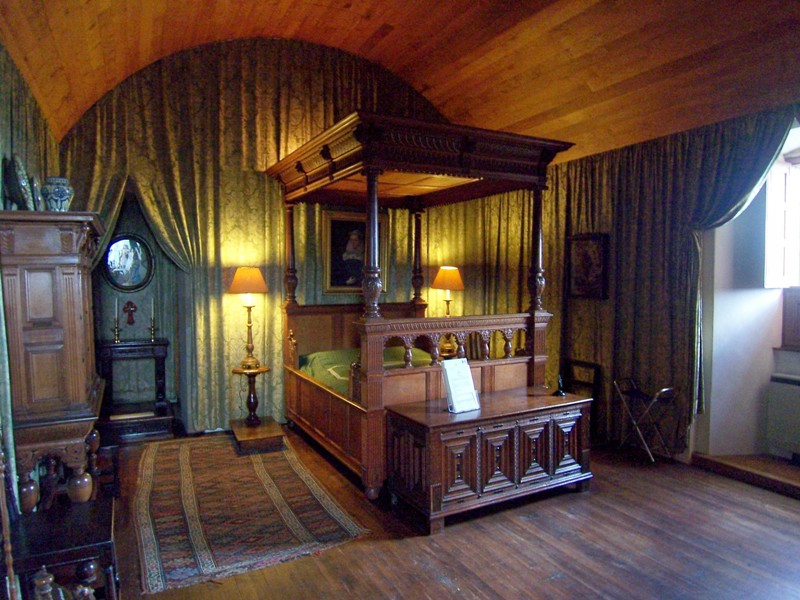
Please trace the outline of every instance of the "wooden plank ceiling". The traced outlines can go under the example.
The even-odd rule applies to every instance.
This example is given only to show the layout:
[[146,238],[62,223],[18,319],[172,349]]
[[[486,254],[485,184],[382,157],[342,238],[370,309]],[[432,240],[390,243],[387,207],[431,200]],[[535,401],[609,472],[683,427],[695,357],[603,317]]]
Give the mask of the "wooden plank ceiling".
[[309,0],[0,0],[0,40],[30,85],[57,137],[61,138],[93,103],[131,74],[172,53],[214,41],[261,36],[298,39],[339,48],[378,63],[408,81],[454,123],[575,142],[574,148],[558,156],[560,162],[721,120],[800,100],[800,2],[793,0]]

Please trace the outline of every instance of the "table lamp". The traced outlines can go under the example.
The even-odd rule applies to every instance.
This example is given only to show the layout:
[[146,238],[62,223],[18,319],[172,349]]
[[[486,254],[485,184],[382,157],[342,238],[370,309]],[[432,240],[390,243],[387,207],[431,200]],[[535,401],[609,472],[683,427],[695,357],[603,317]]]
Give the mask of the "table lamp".
[[[446,318],[450,318],[450,294],[451,290],[459,291],[464,290],[464,285],[457,267],[449,266],[441,266],[438,271],[431,285],[433,289],[445,289]],[[456,352],[456,347],[453,342],[451,333],[446,333],[442,342],[440,352],[444,357],[455,356]]]
[[247,341],[246,348],[247,354],[241,362],[241,369],[256,369],[260,367],[260,363],[258,359],[253,356],[253,348],[251,310],[255,304],[253,298],[253,294],[260,294],[267,293],[268,289],[263,276],[259,268],[255,267],[238,267],[236,271],[232,282],[227,293],[243,294],[243,304],[247,310]]
[[450,294],[451,290],[460,291],[464,290],[464,285],[461,277],[458,268],[453,266],[441,266],[438,271],[431,285],[432,289],[445,289],[446,317],[450,317]]

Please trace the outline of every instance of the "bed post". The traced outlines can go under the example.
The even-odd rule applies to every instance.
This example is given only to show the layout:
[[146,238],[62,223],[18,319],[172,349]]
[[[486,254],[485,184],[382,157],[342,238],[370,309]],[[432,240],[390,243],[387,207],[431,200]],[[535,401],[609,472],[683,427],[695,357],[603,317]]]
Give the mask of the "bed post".
[[363,315],[366,320],[381,318],[378,303],[382,289],[382,285],[379,258],[380,253],[378,223],[378,196],[377,179],[382,170],[372,166],[366,166],[363,171],[367,179],[367,221],[366,225],[367,249],[367,255],[363,270],[364,277],[362,287],[365,305]]
[[285,252],[286,266],[284,280],[285,295],[285,305],[297,305],[296,292],[298,281],[296,267],[294,241],[294,221],[293,217],[294,203],[285,203]]
[[542,194],[541,190],[538,186],[533,189],[534,199],[532,259],[532,266],[529,273],[528,286],[531,297],[531,305],[528,312],[535,315],[535,312],[544,310],[542,303],[542,298],[546,284],[543,265],[543,235],[542,212]]
[[545,280],[543,264],[543,248],[542,189],[537,186],[532,189],[534,197],[534,205],[532,231],[532,265],[529,272],[528,285],[531,301],[529,322],[526,334],[526,352],[531,358],[528,364],[528,385],[545,385],[546,363],[547,359],[546,348],[546,329],[552,315],[543,309],[542,298],[545,287]]
[[[424,278],[422,274],[421,259],[421,254],[422,216],[423,210],[418,207],[412,208],[414,240],[413,252],[412,275],[411,281],[414,292],[412,302],[417,309],[422,305],[427,306],[427,304],[421,296],[421,289],[424,283]],[[415,310],[417,318],[424,318],[424,312],[420,314]]]

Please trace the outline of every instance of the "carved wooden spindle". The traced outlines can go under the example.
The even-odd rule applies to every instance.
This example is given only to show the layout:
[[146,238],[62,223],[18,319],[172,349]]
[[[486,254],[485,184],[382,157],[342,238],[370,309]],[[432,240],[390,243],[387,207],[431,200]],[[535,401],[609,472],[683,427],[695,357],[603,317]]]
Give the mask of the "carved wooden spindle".
[[54,576],[48,572],[44,566],[43,566],[33,575],[34,593],[35,600],[53,600],[53,588]]
[[289,362],[292,366],[296,366],[297,358],[297,341],[294,334],[294,331],[290,329],[288,333],[287,339],[288,353]]
[[18,491],[21,511],[27,514],[33,512],[40,499],[40,490],[39,483],[31,477],[31,472],[24,467],[20,468],[20,480],[18,486]]
[[67,486],[67,492],[68,496],[72,502],[81,503],[89,501],[93,493],[93,479],[91,475],[85,471],[84,466],[78,466],[73,469],[73,472],[68,481]]
[[435,366],[440,364],[442,362],[440,360],[439,347],[441,340],[441,334],[436,333],[432,333],[428,336],[431,342],[431,349],[430,353],[431,357],[431,366]]
[[98,452],[100,445],[100,435],[97,429],[93,428],[86,440],[88,451],[88,472],[92,478],[92,489],[91,500],[96,499],[99,487],[99,482],[101,471],[98,465]]
[[467,336],[467,332],[458,332],[452,335],[455,337],[457,345],[456,352],[456,358],[466,358],[465,342]]
[[41,479],[41,494],[40,507],[45,510],[51,508],[56,492],[56,488],[59,477],[57,473],[58,462],[56,458],[52,456],[45,457],[46,473]]
[[413,336],[402,336],[402,340],[404,345],[405,352],[404,353],[404,368],[413,368],[413,346],[414,340]]
[[483,360],[489,360],[490,356],[490,347],[491,331],[487,330],[480,331],[481,345],[481,355]]
[[97,560],[95,558],[90,560],[79,563],[75,570],[75,576],[79,583],[90,588],[96,584],[101,568]]
[[505,329],[502,333],[504,341],[504,358],[511,358],[513,349],[512,342],[514,333],[514,329]]
[[73,591],[73,598],[76,600],[96,600],[93,588],[81,585],[76,585]]
[[73,597],[77,600],[96,600],[93,589],[84,585],[76,585],[72,593]]

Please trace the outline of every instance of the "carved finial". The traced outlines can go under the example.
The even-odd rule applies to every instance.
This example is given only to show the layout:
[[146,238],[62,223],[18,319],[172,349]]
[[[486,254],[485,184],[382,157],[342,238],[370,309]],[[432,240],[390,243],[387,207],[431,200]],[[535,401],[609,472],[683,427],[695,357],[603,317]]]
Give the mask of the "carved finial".
[[48,572],[44,565],[33,575],[33,581],[35,588],[34,592],[36,600],[53,600],[52,592],[53,588],[54,576]]

